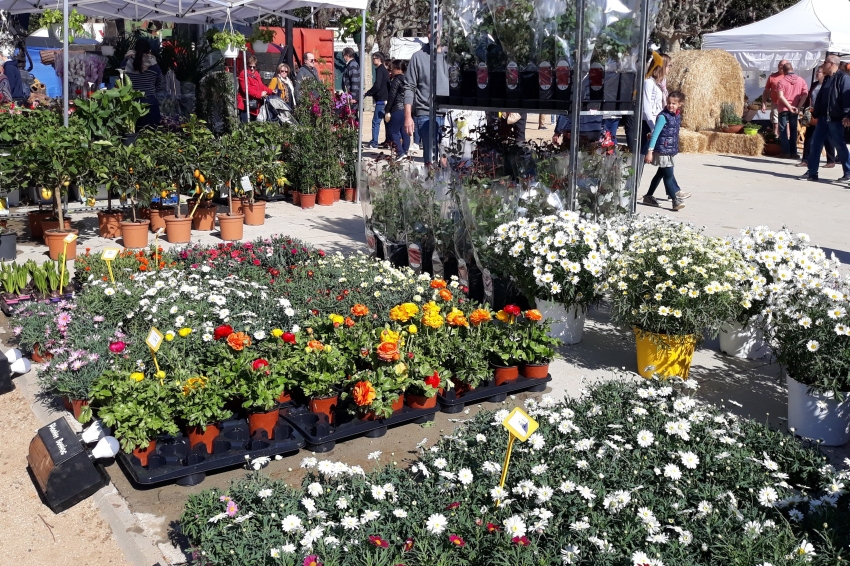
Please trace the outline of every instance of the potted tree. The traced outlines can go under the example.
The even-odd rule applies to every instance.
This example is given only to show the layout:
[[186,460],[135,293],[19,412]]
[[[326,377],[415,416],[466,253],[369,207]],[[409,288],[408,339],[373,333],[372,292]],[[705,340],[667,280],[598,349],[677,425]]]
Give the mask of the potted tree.
[[239,182],[241,170],[240,166],[243,155],[243,148],[236,136],[224,136],[218,139],[218,144],[216,148],[216,157],[220,159],[220,173],[209,173],[215,175],[227,191],[228,209],[227,213],[217,215],[220,229],[220,237],[227,241],[237,241],[242,239],[244,231],[244,214],[234,211],[233,195],[235,183]]
[[151,166],[151,157],[145,150],[144,145],[119,145],[115,152],[115,160],[117,165],[113,171],[113,189],[119,193],[121,201],[130,203],[132,219],[120,222],[124,247],[131,249],[141,249],[148,247],[148,228],[151,220],[142,218],[139,213],[139,206],[148,204],[151,198],[149,186],[147,182],[148,172]]
[[261,29],[258,25],[253,28],[252,34],[249,36],[248,40],[252,45],[253,51],[256,53],[267,53],[269,44],[273,42],[275,38],[275,31],[270,29]]

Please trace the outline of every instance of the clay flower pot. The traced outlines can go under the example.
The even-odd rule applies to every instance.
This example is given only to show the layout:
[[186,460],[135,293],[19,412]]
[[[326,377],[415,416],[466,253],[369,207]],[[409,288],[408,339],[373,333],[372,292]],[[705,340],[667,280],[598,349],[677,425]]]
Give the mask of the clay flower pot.
[[[214,229],[215,225],[216,212],[217,210],[215,206],[205,207],[201,206],[196,209],[192,218],[192,229],[200,231],[211,231]],[[190,208],[194,208],[194,205],[190,205]]]
[[321,188],[318,192],[318,196],[317,201],[320,206],[331,206],[335,202],[333,194],[335,191],[338,195],[338,189],[328,188]]
[[301,193],[298,191],[292,191],[292,199],[293,205],[298,206],[302,205],[301,204]]
[[410,393],[405,393],[405,404],[409,407],[416,410],[425,409],[430,409],[435,407],[437,402],[437,394],[429,398],[422,395],[418,395]]
[[170,243],[188,243],[191,239],[191,232],[192,218],[185,216],[178,218],[175,216],[167,216],[164,218],[166,226],[166,237]]
[[158,208],[152,208],[150,211],[150,223],[149,227],[151,232],[155,232],[162,228],[166,228],[165,217],[174,216],[175,213],[173,208],[166,208],[162,209]]
[[524,364],[520,370],[521,375],[526,378],[539,379],[546,378],[548,375],[549,363],[544,364]]
[[219,427],[215,424],[209,424],[204,427],[198,426],[189,427],[186,431],[190,443],[190,447],[193,448],[197,445],[202,444],[206,447],[207,454],[213,454],[213,445],[215,438],[219,435],[220,431]]
[[220,230],[220,236],[222,240],[229,241],[237,241],[243,239],[244,227],[244,214],[238,214],[228,215],[226,214],[217,214]]
[[394,414],[402,410],[404,406],[405,395],[402,391],[396,401],[392,403],[391,407]]
[[42,221],[49,218],[53,215],[51,211],[43,211],[37,210],[35,211],[31,211],[27,213],[27,220],[30,233],[32,239],[42,239],[43,233]]
[[281,404],[289,402],[292,400],[291,394],[286,391],[282,391],[277,400]]
[[255,226],[263,225],[265,222],[266,201],[255,201],[253,204],[246,201],[242,201],[242,213],[244,216],[244,224]]
[[252,437],[257,430],[265,430],[269,439],[274,439],[274,429],[278,421],[279,416],[279,412],[276,408],[268,412],[250,413],[248,416],[249,432]]
[[300,196],[300,204],[302,209],[313,209],[316,203],[316,199],[317,195],[314,193],[310,194],[302,193]]
[[126,221],[121,221],[121,232],[124,247],[130,249],[139,249],[148,247],[149,220],[142,220],[138,222]]
[[89,405],[89,400],[70,399],[71,411],[78,422],[83,408],[84,407]]
[[334,188],[333,191],[333,198],[334,202],[339,202],[341,189],[339,188]]
[[[59,229],[59,223],[58,219],[45,219],[41,221],[42,234],[42,238],[46,244],[46,239],[44,239],[44,233],[48,230],[54,230]],[[66,230],[71,230],[71,222],[70,218],[64,218],[64,225]]]
[[140,462],[140,465],[147,468],[149,456],[155,452],[156,444],[156,440],[150,440],[148,446],[145,448],[134,448],[132,452],[133,456],[137,458]]
[[99,232],[101,237],[108,238],[117,238],[122,236],[121,224],[123,219],[123,213],[119,211],[115,212],[99,211],[97,214],[98,218]]
[[32,361],[36,363],[43,363],[52,359],[53,358],[53,354],[40,346],[40,344],[36,343],[33,346]]
[[352,202],[356,201],[355,200],[356,193],[356,189],[352,187],[346,187],[345,190],[345,201]]
[[497,366],[493,365],[495,382],[497,386],[518,380],[519,375],[518,366]]
[[333,425],[334,413],[338,403],[338,395],[328,396],[330,397],[316,398],[311,398],[309,401],[309,410],[314,413],[326,415],[329,423]]
[[76,254],[77,240],[70,243],[65,248],[64,238],[70,233],[79,234],[78,230],[63,230],[53,229],[44,231],[45,241],[49,249],[48,251],[50,259],[56,261],[63,252],[66,251],[66,260],[72,260],[76,259]]

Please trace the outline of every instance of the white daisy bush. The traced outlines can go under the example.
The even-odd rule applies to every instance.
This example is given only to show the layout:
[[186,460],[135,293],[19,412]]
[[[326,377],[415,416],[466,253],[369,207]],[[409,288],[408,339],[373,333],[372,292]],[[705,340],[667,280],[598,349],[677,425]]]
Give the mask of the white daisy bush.
[[500,225],[489,239],[489,244],[500,272],[510,277],[529,300],[536,298],[584,308],[597,302],[608,289],[606,278],[608,262],[613,252],[619,251],[622,238],[615,230],[609,230],[593,222],[581,219],[576,212],[562,211],[556,214],[531,219],[523,218]]
[[735,319],[747,303],[742,283],[746,276],[746,267],[740,255],[726,240],[703,235],[701,230],[690,224],[678,222],[663,216],[634,217],[626,228],[629,234],[621,252],[613,257],[609,277],[612,318],[646,332],[676,336],[693,335],[701,338],[705,329],[716,333],[725,322]]
[[697,383],[676,378],[664,382],[615,380],[591,386],[583,398],[557,402],[550,398],[525,401],[525,408],[541,425],[528,442],[515,444],[505,487],[498,487],[508,434],[500,427],[511,406],[495,412],[482,412],[430,447],[421,442],[419,458],[405,466],[386,465],[366,474],[361,467],[310,457],[304,459],[305,476],[299,489],[256,473],[237,481],[225,492],[213,489],[189,497],[181,522],[183,532],[192,540],[198,564],[232,565],[271,564],[384,565],[500,565],[509,566],[571,564],[619,566],[744,565],[840,565],[848,559],[850,461],[836,469],[824,456],[782,433],[703,404],[692,396]]

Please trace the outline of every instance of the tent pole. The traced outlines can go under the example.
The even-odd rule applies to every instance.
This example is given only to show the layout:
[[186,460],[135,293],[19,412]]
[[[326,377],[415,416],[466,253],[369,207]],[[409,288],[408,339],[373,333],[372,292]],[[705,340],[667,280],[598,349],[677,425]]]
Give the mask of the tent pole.
[[581,111],[584,92],[583,86],[584,76],[583,61],[584,23],[585,1],[581,0],[577,3],[576,16],[576,42],[574,68],[572,75],[572,83],[571,128],[568,195],[569,201],[568,209],[572,211],[576,210],[578,161]]
[[363,126],[363,105],[364,79],[365,57],[366,27],[366,9],[362,10],[360,57],[360,80],[359,91],[361,94],[361,99],[355,102],[358,106],[358,130],[357,159],[358,164],[362,160]]
[[[285,37],[285,43],[287,47],[285,50],[285,62],[290,67],[291,79],[295,81],[294,52],[294,44],[293,23],[291,19],[285,17],[284,21]],[[293,101],[294,99],[294,92],[293,94]]]
[[248,79],[247,60],[246,49],[244,45],[242,46],[243,60],[244,86],[245,86],[245,101],[246,123],[250,122],[250,114],[249,110],[250,104],[250,98],[248,86]]
[[69,99],[70,95],[69,90],[69,42],[68,38],[69,28],[69,11],[68,0],[63,0],[63,123],[66,128],[69,124]]
[[632,120],[635,139],[632,168],[633,172],[631,183],[631,214],[636,213],[637,196],[640,178],[636,173],[639,166],[639,160],[643,158],[640,148],[643,143],[649,143],[643,139],[643,88],[646,75],[646,50],[648,41],[649,15],[649,6],[650,0],[641,0],[642,7],[640,29],[641,39],[639,64],[636,75],[634,116]]
[[436,114],[436,92],[438,79],[437,76],[437,50],[438,46],[436,24],[436,0],[431,0],[430,7],[429,43],[430,53],[430,72],[431,84],[429,100],[429,125],[428,129],[429,145],[431,149],[430,153],[424,156],[424,162],[434,164],[439,153],[437,146],[437,141],[440,135],[437,131]]

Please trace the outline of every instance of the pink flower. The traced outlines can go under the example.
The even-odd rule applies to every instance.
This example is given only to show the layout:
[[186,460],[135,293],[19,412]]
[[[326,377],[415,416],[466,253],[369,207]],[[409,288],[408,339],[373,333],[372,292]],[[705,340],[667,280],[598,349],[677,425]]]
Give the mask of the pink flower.
[[320,561],[319,557],[316,555],[309,555],[305,557],[303,562],[303,566],[324,566]]
[[57,320],[57,325],[61,327],[67,326],[71,321],[71,314],[63,312],[58,315]]
[[123,352],[126,348],[126,344],[122,341],[117,341],[109,344],[109,350],[113,353],[119,354]]
[[226,512],[229,517],[235,517],[238,512],[238,507],[236,503],[231,500],[227,502],[227,507]]

